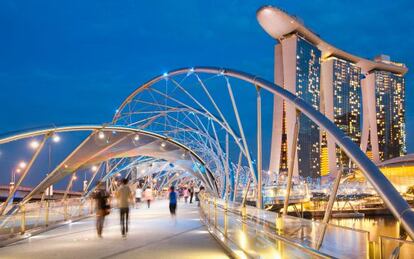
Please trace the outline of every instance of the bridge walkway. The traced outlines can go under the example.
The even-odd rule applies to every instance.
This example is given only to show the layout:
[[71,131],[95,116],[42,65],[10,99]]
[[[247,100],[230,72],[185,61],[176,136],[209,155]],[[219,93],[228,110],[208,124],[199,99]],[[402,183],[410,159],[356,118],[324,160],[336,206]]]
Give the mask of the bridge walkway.
[[199,219],[199,212],[196,204],[189,204],[179,203],[177,211],[177,221],[172,220],[169,214],[167,201],[155,201],[149,210],[143,203],[140,209],[131,209],[129,235],[125,240],[121,236],[118,210],[114,210],[106,219],[103,238],[98,238],[96,234],[94,217],[65,225],[7,246],[0,249],[0,258],[170,258],[229,258],[219,244],[209,233]]

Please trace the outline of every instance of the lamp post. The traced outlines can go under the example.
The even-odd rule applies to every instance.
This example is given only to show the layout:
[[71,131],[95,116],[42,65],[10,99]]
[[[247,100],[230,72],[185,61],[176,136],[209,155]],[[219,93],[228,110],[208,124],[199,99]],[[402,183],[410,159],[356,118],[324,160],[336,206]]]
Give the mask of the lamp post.
[[[27,166],[26,162],[22,161],[18,164],[17,168],[12,170],[11,177],[10,186],[13,187],[16,181],[16,174],[22,173],[21,172],[21,170],[25,168]],[[10,192],[12,189],[13,188],[10,188]]]

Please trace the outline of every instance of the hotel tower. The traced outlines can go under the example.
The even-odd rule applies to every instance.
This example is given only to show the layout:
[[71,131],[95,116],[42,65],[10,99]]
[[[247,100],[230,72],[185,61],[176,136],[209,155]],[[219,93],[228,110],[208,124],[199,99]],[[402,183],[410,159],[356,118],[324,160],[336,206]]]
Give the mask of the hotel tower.
[[[406,154],[405,137],[405,85],[404,74],[408,71],[404,64],[392,62],[388,56],[381,55],[373,60],[365,59],[348,53],[335,47],[324,41],[316,34],[304,26],[303,22],[279,9],[267,6],[258,10],[257,19],[265,31],[277,41],[275,48],[275,83],[295,94],[323,113],[351,138],[376,163]],[[351,170],[354,166],[346,154],[337,147],[334,140],[304,115],[297,114],[295,107],[275,95],[273,110],[273,126],[270,163],[270,171],[276,173],[287,171],[288,164],[294,162],[294,175],[313,178],[326,175],[336,175],[339,168]],[[296,154],[292,156],[296,123],[298,124]],[[294,157],[295,161],[290,161]]]

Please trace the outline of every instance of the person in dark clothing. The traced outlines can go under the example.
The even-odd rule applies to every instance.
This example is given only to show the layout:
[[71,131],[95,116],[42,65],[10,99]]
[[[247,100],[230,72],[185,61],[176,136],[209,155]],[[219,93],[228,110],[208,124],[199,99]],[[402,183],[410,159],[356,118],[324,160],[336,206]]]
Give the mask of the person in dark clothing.
[[172,217],[175,217],[176,213],[177,203],[177,193],[175,191],[174,185],[170,187],[169,200],[169,207],[170,213]]
[[99,183],[95,192],[94,191],[93,197],[96,201],[96,226],[98,237],[102,237],[102,233],[104,224],[105,217],[109,214],[110,210],[110,206],[108,200],[109,195],[106,191],[104,186],[103,183]]
[[190,195],[190,205],[192,203],[194,195],[194,187],[192,184],[189,189]]

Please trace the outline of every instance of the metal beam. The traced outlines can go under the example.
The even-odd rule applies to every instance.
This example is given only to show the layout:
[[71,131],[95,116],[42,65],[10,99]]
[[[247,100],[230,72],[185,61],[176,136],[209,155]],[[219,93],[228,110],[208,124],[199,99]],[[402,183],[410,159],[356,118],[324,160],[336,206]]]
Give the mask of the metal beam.
[[257,92],[257,96],[256,100],[257,104],[257,202],[256,207],[261,209],[263,208],[262,187],[262,123],[261,104],[261,100],[260,87],[256,86]]
[[[249,83],[253,86],[258,86],[276,95],[281,97],[287,102],[293,105],[315,123],[319,126],[324,129],[333,137],[335,141],[355,163],[382,198],[397,220],[399,220],[412,239],[414,239],[414,212],[409,205],[399,193],[387,178],[383,175],[379,169],[353,141],[340,129],[336,125],[320,112],[314,108],[308,103],[282,87],[271,82],[253,75],[236,70],[213,67],[194,67],[192,68],[184,68],[175,70],[168,72],[168,76],[173,76],[192,72],[212,74],[218,74],[239,79]],[[140,92],[166,77],[163,75],[159,75],[139,87],[122,103],[114,117],[113,122],[116,122],[117,117],[121,114],[124,107]]]
[[286,190],[284,204],[283,211],[283,215],[287,215],[289,203],[289,199],[292,186],[292,180],[295,162],[295,158],[297,150],[297,144],[299,128],[300,127],[299,122],[300,113],[298,110],[296,113],[296,119],[294,127],[294,134],[293,139],[292,150],[290,154],[290,161],[288,171],[288,176]]
[[27,175],[38,156],[43,148],[45,143],[49,137],[53,134],[53,132],[49,132],[44,135],[44,136],[41,142],[37,148],[30,161],[24,170],[21,176],[9,194],[9,195],[1,208],[0,213],[0,217],[4,212],[8,204],[21,184]]

